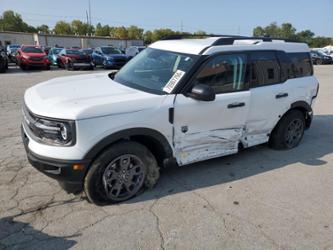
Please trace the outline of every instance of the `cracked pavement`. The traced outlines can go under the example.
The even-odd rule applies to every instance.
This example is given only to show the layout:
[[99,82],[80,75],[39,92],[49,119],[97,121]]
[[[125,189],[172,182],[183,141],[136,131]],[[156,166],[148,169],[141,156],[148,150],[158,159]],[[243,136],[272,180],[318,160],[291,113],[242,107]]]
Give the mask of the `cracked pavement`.
[[333,249],[333,134],[333,65],[315,66],[315,73],[321,84],[312,127],[306,133],[302,143],[298,148],[288,151],[274,151],[264,145],[245,150],[237,155],[211,160],[181,168],[172,168],[163,170],[158,184],[153,190],[149,190],[131,200],[120,204],[100,207],[88,203],[83,195],[77,196],[68,194],[59,187],[57,182],[43,175],[28,164],[20,136],[21,105],[23,94],[25,89],[39,82],[59,76],[87,73],[83,71],[70,72],[61,70],[23,72],[12,66],[7,74],[0,74],[0,234],[0,249],[173,249]]

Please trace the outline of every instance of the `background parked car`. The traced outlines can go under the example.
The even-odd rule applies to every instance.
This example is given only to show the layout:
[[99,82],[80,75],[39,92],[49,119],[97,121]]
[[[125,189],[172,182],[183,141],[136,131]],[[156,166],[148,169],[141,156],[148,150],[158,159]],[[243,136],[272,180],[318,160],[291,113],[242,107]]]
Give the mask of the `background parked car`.
[[311,50],[311,58],[313,63],[318,65],[325,64],[331,64],[333,62],[332,57],[319,50]]
[[9,59],[9,62],[17,63],[16,57],[16,53],[17,51],[21,46],[22,45],[14,44],[12,45],[7,45],[7,55]]
[[129,58],[133,58],[134,57],[146,48],[145,46],[132,46],[126,49],[126,54]]
[[84,54],[89,55],[91,56],[94,50],[93,48],[86,48],[79,50],[82,51]]
[[68,70],[74,70],[79,68],[84,69],[88,69],[92,70],[94,69],[94,65],[92,62],[91,56],[85,54],[81,51],[76,49],[62,49],[58,55],[58,66],[61,67],[65,68]]
[[48,55],[51,48],[52,47],[46,46],[42,48],[44,49],[43,50],[46,54],[47,55]]
[[110,46],[106,46],[104,47],[100,47],[96,48],[92,54],[93,61],[95,65],[101,65],[105,68],[115,68],[119,69],[120,68],[126,64],[129,58],[118,49]]
[[58,54],[61,53],[59,52],[63,50],[63,48],[52,48],[49,50],[48,57],[49,60],[52,66],[53,64],[54,66],[58,65]]
[[43,50],[40,47],[32,45],[23,45],[17,52],[16,59],[17,57],[17,63],[20,67],[20,68],[24,70],[29,68],[30,67],[42,67],[48,70],[50,69],[50,63],[47,56]]
[[2,47],[0,47],[0,73],[5,73],[8,68],[8,59],[7,54],[4,48]]

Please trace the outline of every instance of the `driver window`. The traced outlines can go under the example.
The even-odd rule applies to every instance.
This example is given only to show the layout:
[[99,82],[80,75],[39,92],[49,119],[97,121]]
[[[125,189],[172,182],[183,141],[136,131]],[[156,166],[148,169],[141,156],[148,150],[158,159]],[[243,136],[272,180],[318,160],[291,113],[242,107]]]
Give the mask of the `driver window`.
[[233,54],[231,55],[223,55],[217,56],[208,61],[205,66],[201,69],[194,80],[194,84],[205,84],[211,86],[214,90],[216,94],[232,92],[245,90],[247,87],[245,83],[246,61],[246,55],[242,54]]

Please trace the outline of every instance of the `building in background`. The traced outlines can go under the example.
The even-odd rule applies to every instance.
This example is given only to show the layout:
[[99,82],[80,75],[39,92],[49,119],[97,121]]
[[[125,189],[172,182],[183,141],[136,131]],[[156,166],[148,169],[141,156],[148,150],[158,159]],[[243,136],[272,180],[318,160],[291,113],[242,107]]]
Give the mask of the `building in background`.
[[39,33],[26,33],[6,31],[0,31],[0,45],[5,46],[11,44],[32,44],[42,46],[48,46],[52,47],[54,46],[71,47],[92,48],[102,46],[111,45],[118,48],[126,48],[132,46],[140,46],[144,45],[144,40],[132,40],[116,39],[108,37],[86,36],[64,35],[45,34]]

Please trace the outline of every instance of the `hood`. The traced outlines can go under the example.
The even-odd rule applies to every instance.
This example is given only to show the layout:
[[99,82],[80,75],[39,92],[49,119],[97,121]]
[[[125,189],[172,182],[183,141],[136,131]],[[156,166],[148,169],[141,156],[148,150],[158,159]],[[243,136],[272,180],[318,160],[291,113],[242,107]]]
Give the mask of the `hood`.
[[114,81],[109,78],[108,73],[100,73],[98,74],[93,74],[56,78],[36,85],[30,88],[25,92],[24,101],[28,109],[35,114],[42,116],[62,119],[77,120],[103,116],[142,111],[144,110],[158,107],[165,98],[165,96],[151,94],[131,88],[125,86]]

